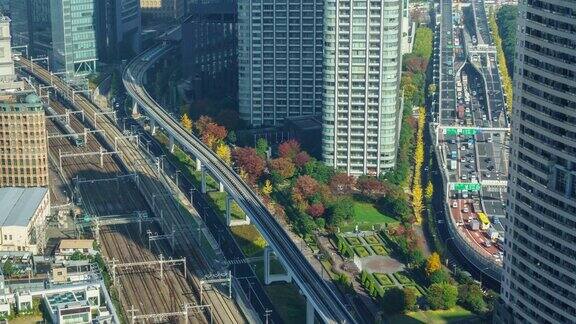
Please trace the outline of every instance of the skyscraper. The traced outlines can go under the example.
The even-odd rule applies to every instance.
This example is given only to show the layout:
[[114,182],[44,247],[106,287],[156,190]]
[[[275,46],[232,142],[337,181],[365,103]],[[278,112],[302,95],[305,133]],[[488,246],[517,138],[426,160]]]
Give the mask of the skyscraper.
[[142,10],[142,14],[144,18],[161,19],[179,19],[186,14],[186,2],[183,0],[140,0],[140,5]]
[[505,306],[498,313],[498,323],[576,323],[576,95],[576,40],[574,32],[576,28],[576,1],[539,0],[519,1],[518,26],[514,83],[514,105],[512,121],[512,133],[504,267],[501,296]]
[[279,125],[285,117],[320,114],[322,104],[322,62],[323,48],[322,44],[323,0],[238,0],[238,30],[239,102],[240,117],[249,124],[254,126],[265,125]]
[[98,27],[96,32],[98,51],[98,59],[107,62],[111,62],[115,60],[128,58],[132,55],[136,54],[140,51],[141,13],[139,0],[97,0],[96,5],[98,16]]
[[377,1],[355,0],[327,0],[325,10],[324,42],[325,46],[324,69],[324,96],[322,150],[324,160],[327,164],[350,174],[379,174],[394,167],[395,163],[401,111],[398,98],[401,66],[401,22],[402,0],[383,0]]
[[51,0],[51,16],[53,51],[53,70],[59,71],[63,70],[68,73],[68,77],[90,74],[96,70],[97,55],[96,28],[97,20],[95,6],[95,0]]

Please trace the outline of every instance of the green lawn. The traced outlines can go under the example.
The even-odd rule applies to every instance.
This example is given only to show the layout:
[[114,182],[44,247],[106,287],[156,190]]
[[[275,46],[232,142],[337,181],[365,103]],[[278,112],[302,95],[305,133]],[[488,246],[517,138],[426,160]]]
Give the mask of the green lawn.
[[384,273],[373,273],[374,276],[380,284],[382,286],[389,286],[394,285],[394,284],[388,275]]
[[343,225],[341,229],[343,231],[351,231],[355,229],[356,225],[362,230],[371,230],[373,225],[378,228],[384,224],[393,223],[397,223],[397,220],[381,213],[370,203],[366,202],[355,201],[353,207],[354,219],[347,222],[347,224]]
[[425,311],[413,312],[403,315],[398,315],[390,317],[386,320],[386,323],[403,324],[419,324],[423,323],[432,324],[459,323],[463,324],[482,323],[482,320],[476,315],[458,306],[450,310]]
[[243,226],[235,226],[230,228],[232,233],[233,233],[236,241],[242,250],[246,257],[261,256],[266,245],[266,243],[264,239],[253,225],[245,225]]

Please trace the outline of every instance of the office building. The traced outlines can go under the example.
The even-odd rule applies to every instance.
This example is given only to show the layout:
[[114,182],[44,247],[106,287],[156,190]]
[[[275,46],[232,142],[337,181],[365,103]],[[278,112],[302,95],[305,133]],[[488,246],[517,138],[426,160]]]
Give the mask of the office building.
[[10,32],[11,30],[12,44],[14,46],[20,46],[29,45],[30,41],[30,24],[29,19],[30,15],[29,0],[9,0],[9,9],[10,17],[12,21]]
[[208,4],[198,4],[191,7],[192,14],[182,23],[182,67],[185,75],[192,83],[191,89],[193,99],[229,97],[236,101],[238,88],[237,31],[237,22],[236,5],[230,1]]
[[7,187],[5,188],[0,188],[0,215],[0,251],[25,251],[36,254],[44,249],[46,242],[45,236],[46,228],[46,219],[50,212],[50,196],[47,188],[25,188]]
[[97,41],[98,49],[98,60],[105,62],[112,62],[119,59],[127,59],[140,52],[141,41],[141,13],[139,0],[100,0],[96,2],[98,15]]
[[514,76],[514,98],[507,212],[507,222],[505,238],[505,254],[501,295],[504,305],[497,313],[497,323],[576,323],[576,85],[574,81],[576,73],[576,3],[572,1],[540,0],[527,0],[519,2],[516,56]]
[[96,71],[97,53],[96,29],[97,21],[95,6],[96,0],[51,0],[51,19],[53,50],[52,69],[59,72],[65,71],[68,77],[86,75]]
[[50,55],[51,45],[50,10],[50,1],[46,0],[10,0],[10,11],[11,24],[12,46],[28,46],[28,51],[31,56]]
[[[11,48],[11,37],[10,33],[11,29],[11,19],[5,16],[0,16],[0,84],[5,84],[9,84],[16,80],[16,76],[15,71]],[[0,88],[4,88],[6,86],[0,85]]]
[[40,100],[34,93],[28,92],[15,92],[17,93],[0,95],[0,187],[11,186],[20,187],[48,186],[47,140],[44,109]]
[[325,4],[324,37],[325,54],[324,61],[324,95],[322,144],[323,158],[328,165],[353,175],[370,174],[378,175],[395,167],[397,145],[400,127],[401,107],[399,97],[399,89],[401,66],[401,28],[402,0],[361,1],[337,0],[327,0]]
[[186,13],[186,4],[185,0],[140,0],[140,5],[142,12],[142,16],[147,19],[157,20],[160,19],[179,19],[183,17]]
[[241,119],[253,126],[281,124],[284,118],[289,117],[320,114],[322,106],[323,6],[324,1],[316,0],[290,0],[286,1],[238,0],[238,43],[239,89],[239,110]]

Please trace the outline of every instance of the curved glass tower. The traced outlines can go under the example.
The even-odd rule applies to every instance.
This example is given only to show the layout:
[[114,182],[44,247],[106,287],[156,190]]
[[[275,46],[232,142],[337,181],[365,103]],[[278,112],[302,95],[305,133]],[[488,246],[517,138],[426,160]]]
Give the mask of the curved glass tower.
[[502,283],[502,297],[505,306],[498,322],[519,323],[576,323],[576,0],[525,0],[519,2],[516,59],[514,78],[514,106],[512,122],[512,136],[506,234],[504,272]]
[[324,21],[324,71],[323,126],[322,147],[324,160],[327,164],[350,174],[379,174],[394,167],[395,163],[401,110],[398,98],[401,63],[401,0],[327,0],[325,4]]

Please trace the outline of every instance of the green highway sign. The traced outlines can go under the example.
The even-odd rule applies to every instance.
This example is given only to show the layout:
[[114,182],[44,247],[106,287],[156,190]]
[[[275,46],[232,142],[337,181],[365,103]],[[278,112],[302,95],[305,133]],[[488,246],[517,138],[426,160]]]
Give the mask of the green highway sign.
[[478,130],[474,128],[458,129],[460,128],[447,128],[443,130],[446,135],[450,135],[454,136],[459,134],[468,135],[476,135],[478,132]]
[[453,185],[452,183],[453,189],[453,190],[460,191],[465,191],[463,190],[472,191],[479,191],[481,188],[481,184],[479,183],[454,183]]

